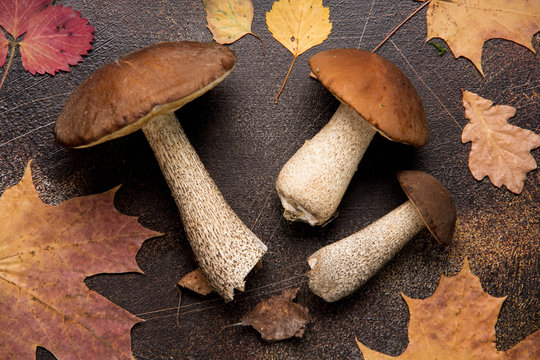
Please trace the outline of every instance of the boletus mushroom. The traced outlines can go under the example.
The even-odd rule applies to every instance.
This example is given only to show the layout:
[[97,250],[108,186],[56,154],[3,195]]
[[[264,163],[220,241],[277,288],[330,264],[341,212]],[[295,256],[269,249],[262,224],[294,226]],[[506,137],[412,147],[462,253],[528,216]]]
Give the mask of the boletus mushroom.
[[310,66],[317,79],[342,103],[327,124],[312,139],[308,141],[292,156],[279,173],[276,183],[276,188],[284,209],[284,218],[293,221],[303,221],[313,225],[323,225],[332,219],[364,153],[376,132],[391,140],[419,147],[424,145],[428,139],[428,128],[422,103],[412,84],[397,66],[381,56],[360,49],[335,49],[321,52],[313,56],[309,61]]
[[244,279],[268,249],[247,227],[230,207],[211,178],[185,134],[174,111],[213,88],[230,74],[236,62],[236,55],[225,46],[212,43],[182,42],[166,42],[138,50],[102,67],[93,73],[72,92],[56,122],[54,132],[57,142],[67,147],[84,148],[123,136],[142,129],[156,157],[179,210],[188,239],[200,266],[212,287],[226,300],[233,300],[234,288],[244,290]]
[[354,292],[379,270],[388,261],[411,239],[422,229],[426,227],[440,244],[445,245],[450,244],[454,231],[456,219],[456,210],[453,202],[445,187],[431,175],[418,171],[403,171],[398,174],[398,180],[409,200],[389,213],[360,231],[350,236],[320,249],[311,255],[308,259],[308,263],[311,269],[308,273],[310,290],[328,302],[336,301]]

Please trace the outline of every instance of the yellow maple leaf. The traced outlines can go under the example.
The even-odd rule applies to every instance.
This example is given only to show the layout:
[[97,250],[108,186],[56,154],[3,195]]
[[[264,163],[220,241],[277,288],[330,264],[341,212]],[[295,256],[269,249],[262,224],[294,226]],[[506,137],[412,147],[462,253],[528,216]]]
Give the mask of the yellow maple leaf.
[[255,36],[262,42],[260,37],[252,33],[251,26],[254,12],[253,5],[251,0],[202,0],[207,14],[207,26],[213,35],[213,39],[218,43],[223,44],[229,44],[234,42],[248,34]]
[[493,184],[498,187],[504,184],[510,191],[518,194],[522,192],[527,172],[537,169],[537,164],[530,151],[540,146],[540,137],[533,132],[519,127],[508,124],[507,120],[515,115],[516,109],[505,105],[499,105],[493,106],[493,102],[468,91],[463,91],[463,105],[465,109],[465,117],[471,121],[463,128],[462,143],[472,141],[471,152],[469,156],[469,167],[475,179],[480,180],[488,176]]
[[532,44],[532,36],[540,30],[540,1],[534,0],[432,0],[427,11],[427,40],[436,37],[444,39],[451,49],[455,57],[463,56],[471,60],[483,76],[481,62],[482,46],[488,39],[501,38],[515,42],[524,46],[534,52]]
[[414,299],[403,296],[409,308],[410,313],[409,332],[409,343],[407,349],[400,355],[396,357],[386,355],[370,349],[356,341],[366,360],[412,359],[417,360],[485,360],[536,359],[540,358],[540,332],[535,332],[507,351],[497,351],[495,341],[495,326],[500,309],[506,297],[499,298],[493,297],[483,291],[481,284],[478,278],[472,274],[466,260],[460,273],[453,277],[441,277],[439,285],[431,297],[424,299]]
[[266,15],[266,22],[269,30],[275,39],[291,52],[294,57],[284,82],[279,92],[276,97],[276,102],[284,87],[296,59],[301,54],[326,40],[332,29],[332,24],[329,20],[329,9],[323,6],[322,0],[279,0],[273,3],[272,9]]

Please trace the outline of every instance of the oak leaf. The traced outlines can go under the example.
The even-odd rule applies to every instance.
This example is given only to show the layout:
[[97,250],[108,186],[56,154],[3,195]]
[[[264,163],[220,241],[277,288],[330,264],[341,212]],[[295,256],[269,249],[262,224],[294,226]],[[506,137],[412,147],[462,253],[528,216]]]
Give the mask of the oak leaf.
[[475,179],[481,180],[488,175],[493,184],[498,187],[504,185],[511,191],[518,194],[523,190],[526,173],[537,168],[537,164],[530,151],[540,146],[540,137],[533,132],[513,125],[508,124],[507,120],[515,115],[516,109],[505,105],[499,105],[493,106],[493,102],[483,98],[469,91],[463,91],[463,105],[465,109],[465,117],[471,121],[463,128],[462,143],[472,142],[471,151],[469,157],[469,167]]
[[24,176],[18,184],[6,190],[0,200],[0,359],[35,359],[36,346],[45,347],[59,359],[133,359],[131,351],[130,330],[140,319],[87,288],[83,281],[85,277],[104,272],[141,272],[134,258],[144,239],[161,235],[142,227],[135,218],[120,214],[113,206],[115,189],[99,195],[84,196],[66,201],[57,206],[45,204],[39,198],[32,183],[31,170],[29,165]]
[[481,64],[482,46],[488,39],[500,38],[512,41],[524,46],[534,52],[532,41],[533,35],[540,30],[540,1],[536,0],[432,0],[427,11],[427,40],[437,37],[445,40],[456,58],[463,56],[471,60],[478,70],[484,75]]
[[466,259],[462,269],[455,277],[441,277],[439,285],[431,297],[424,299],[412,299],[402,294],[409,308],[410,315],[409,328],[409,343],[407,348],[401,355],[394,357],[377,352],[356,341],[366,360],[383,360],[398,359],[431,360],[480,359],[485,360],[536,359],[540,358],[540,332],[536,331],[514,347],[504,352],[497,351],[495,343],[495,326],[500,309],[506,297],[499,298],[493,297],[483,291],[480,281],[470,270]]
[[329,9],[323,6],[322,0],[277,0],[273,5],[271,9],[266,15],[266,22],[269,30],[275,39],[291,52],[294,57],[284,82],[279,92],[276,97],[276,102],[285,85],[285,84],[297,57],[313,47],[320,44],[327,39],[332,29],[332,24],[329,20]]
[[205,296],[211,293],[213,290],[212,286],[208,282],[208,281],[201,268],[197,268],[197,269],[189,273],[182,278],[178,283],[179,286],[186,288],[198,294]]
[[5,64],[9,47],[12,46],[9,61],[0,85],[1,89],[17,47],[20,47],[23,67],[33,75],[48,73],[52,75],[61,70],[69,72],[69,65],[75,65],[82,60],[82,55],[86,55],[91,48],[94,28],[88,25],[88,20],[81,17],[80,13],[62,5],[52,5],[53,0],[1,0],[0,5],[0,26],[13,37],[11,41],[0,32],[0,67]]
[[264,340],[271,341],[277,341],[287,339],[293,337],[302,337],[305,331],[306,325],[310,320],[308,309],[300,304],[293,302],[299,289],[295,288],[286,290],[280,295],[276,295],[264,300],[257,304],[251,312],[244,316],[240,325],[253,326],[261,335]]

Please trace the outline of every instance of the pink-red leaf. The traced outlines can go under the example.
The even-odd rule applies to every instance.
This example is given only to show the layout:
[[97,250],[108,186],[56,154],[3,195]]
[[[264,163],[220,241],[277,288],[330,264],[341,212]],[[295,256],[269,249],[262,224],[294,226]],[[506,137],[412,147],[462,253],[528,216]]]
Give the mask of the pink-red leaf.
[[53,4],[53,0],[2,0],[0,3],[0,24],[8,33],[12,35],[15,41],[20,36],[27,31],[30,21],[36,14],[40,12],[46,7]]
[[60,359],[117,359],[132,360],[130,330],[140,319],[87,288],[83,281],[85,277],[104,272],[131,272],[140,270],[135,260],[135,256],[144,240],[161,234],[142,227],[135,218],[118,213],[113,204],[115,189],[102,194],[81,197],[69,200],[57,206],[45,204],[36,195],[29,166],[21,182],[5,191],[0,198],[0,359],[35,359],[36,346],[44,346]]

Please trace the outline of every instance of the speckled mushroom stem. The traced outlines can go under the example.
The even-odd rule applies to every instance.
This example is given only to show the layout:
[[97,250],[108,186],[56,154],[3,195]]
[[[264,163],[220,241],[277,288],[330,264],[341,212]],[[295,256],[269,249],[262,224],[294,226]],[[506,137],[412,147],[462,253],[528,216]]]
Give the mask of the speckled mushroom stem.
[[311,269],[308,273],[310,290],[328,302],[336,301],[354,292],[379,270],[386,263],[413,237],[425,226],[423,220],[412,202],[408,201],[360,231],[348,237],[320,249],[308,258],[308,263]]
[[376,132],[358,113],[345,104],[341,104],[329,122],[312,139],[308,141],[292,156],[279,173],[276,183],[276,188],[284,209],[284,217],[289,220],[294,221],[298,220],[306,222],[313,226],[326,224],[334,214],[368,146]]
[[174,113],[157,116],[142,128],[152,148],[178,207],[188,239],[196,257],[211,286],[227,301],[232,300],[234,295],[234,289],[244,290],[244,279],[268,249],[258,238],[239,218],[228,204],[205,168],[195,150],[190,143]]

